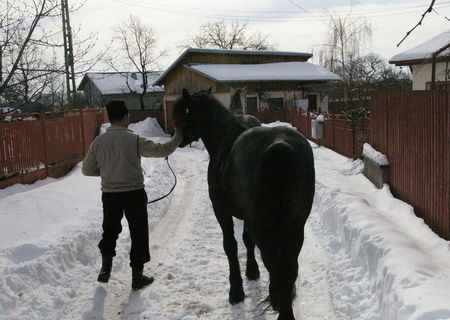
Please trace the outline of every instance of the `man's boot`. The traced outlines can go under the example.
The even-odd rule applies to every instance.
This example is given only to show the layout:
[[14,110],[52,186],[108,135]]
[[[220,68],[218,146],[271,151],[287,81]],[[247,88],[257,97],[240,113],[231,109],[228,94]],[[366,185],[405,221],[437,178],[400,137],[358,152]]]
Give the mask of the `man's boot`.
[[150,284],[153,283],[154,279],[153,277],[148,277],[144,275],[143,274],[143,264],[142,266],[136,267],[132,267],[132,288],[133,290],[137,290],[141,289]]
[[113,257],[109,256],[102,256],[102,266],[98,276],[97,282],[107,283],[109,280],[110,276],[112,267],[112,263]]

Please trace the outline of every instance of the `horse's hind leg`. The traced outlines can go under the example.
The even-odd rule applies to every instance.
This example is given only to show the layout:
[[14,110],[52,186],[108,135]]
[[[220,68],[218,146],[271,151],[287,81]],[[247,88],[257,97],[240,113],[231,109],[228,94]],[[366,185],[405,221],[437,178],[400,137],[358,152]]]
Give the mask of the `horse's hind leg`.
[[243,240],[247,250],[246,274],[247,279],[251,280],[255,280],[259,279],[260,275],[259,269],[254,254],[255,244],[250,237],[247,230],[246,225],[246,221],[244,224],[243,236]]
[[229,264],[229,279],[230,285],[229,298],[229,302],[233,305],[241,302],[244,300],[245,296],[243,289],[242,280],[239,263],[238,256],[238,250],[237,243],[235,239],[234,234],[233,221],[231,216],[221,218],[217,216],[220,225],[222,229],[223,237],[223,242],[224,250],[227,256]]
[[295,318],[293,312],[292,307],[289,308],[285,310],[280,310],[280,312],[277,320],[295,320]]

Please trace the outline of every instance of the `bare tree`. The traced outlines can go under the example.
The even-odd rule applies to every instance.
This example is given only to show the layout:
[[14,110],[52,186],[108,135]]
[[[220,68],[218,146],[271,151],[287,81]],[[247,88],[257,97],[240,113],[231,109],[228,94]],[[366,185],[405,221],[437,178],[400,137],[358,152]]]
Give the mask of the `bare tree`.
[[[59,82],[59,78],[64,72],[61,25],[61,13],[60,0],[0,0],[0,54],[0,95],[7,100],[25,103],[39,100],[43,94],[57,87],[53,82]],[[77,73],[83,73],[100,60],[103,52],[92,55],[88,54],[95,43],[96,35],[92,33],[88,37],[80,38],[78,29],[74,34],[75,62]],[[71,12],[75,12],[82,4],[74,3],[71,8]]]
[[[157,39],[154,33],[153,29],[143,24],[139,18],[135,16],[130,16],[129,19],[118,26],[115,31],[114,42],[117,46],[114,51],[115,55],[107,58],[107,62],[111,68],[120,73],[125,77],[129,91],[139,95],[140,106],[142,110],[145,108],[144,97],[151,85],[148,77],[151,72],[159,69],[158,60],[166,54],[167,50],[157,50]],[[139,88],[130,83],[132,79],[126,71],[132,71],[136,72],[142,80],[142,86]],[[136,75],[134,80],[139,80]]]
[[252,33],[248,30],[248,23],[243,22],[236,20],[228,24],[223,20],[221,21],[215,21],[204,24],[199,28],[198,32],[188,37],[185,43],[180,47],[187,48],[191,47],[204,48],[234,49],[247,50],[273,50],[274,46],[269,43],[268,36],[263,34],[259,31]]
[[328,37],[325,44],[321,46],[317,53],[319,59],[319,63],[340,76],[342,81],[343,99],[349,109],[349,95],[353,80],[353,69],[357,63],[366,44],[371,37],[371,25],[366,20],[360,19],[350,19],[349,17],[343,18],[330,16]]

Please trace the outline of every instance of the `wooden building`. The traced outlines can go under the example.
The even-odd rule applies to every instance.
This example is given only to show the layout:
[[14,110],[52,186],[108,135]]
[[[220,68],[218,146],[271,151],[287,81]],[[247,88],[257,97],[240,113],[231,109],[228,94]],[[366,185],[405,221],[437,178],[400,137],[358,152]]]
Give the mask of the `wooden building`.
[[[142,77],[139,73],[129,72],[99,72],[95,73],[89,73],[85,74],[78,88],[78,91],[83,91],[85,99],[90,106],[105,106],[108,101],[115,100],[124,100],[129,110],[141,110],[139,94],[143,92],[143,84]],[[162,72],[150,72],[148,75],[148,84],[147,91],[144,97],[144,110],[163,109],[163,104],[164,87],[154,85],[155,80],[161,76]]]
[[314,84],[323,84],[333,81],[339,81],[340,77],[317,65],[307,62],[313,54],[296,52],[231,50],[204,49],[189,48],[155,81],[155,85],[164,86],[164,107],[166,114],[166,130],[172,129],[171,118],[172,107],[184,88],[194,92],[211,88],[216,98],[226,106],[230,104],[230,93],[233,88],[246,88],[246,95],[245,100],[247,108],[264,109],[278,109],[301,108],[328,111],[328,101],[327,94],[323,92],[312,92],[308,90]]

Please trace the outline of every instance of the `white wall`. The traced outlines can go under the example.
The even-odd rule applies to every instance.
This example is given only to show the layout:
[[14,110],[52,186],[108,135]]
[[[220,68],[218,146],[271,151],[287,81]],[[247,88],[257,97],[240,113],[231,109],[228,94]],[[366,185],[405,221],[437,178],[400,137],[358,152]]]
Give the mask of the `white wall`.
[[[431,62],[426,64],[414,65],[412,66],[413,70],[412,74],[413,76],[413,90],[426,90],[426,83],[431,82],[432,76],[432,66]],[[445,81],[445,77],[446,63],[444,62],[436,63],[436,81]]]

